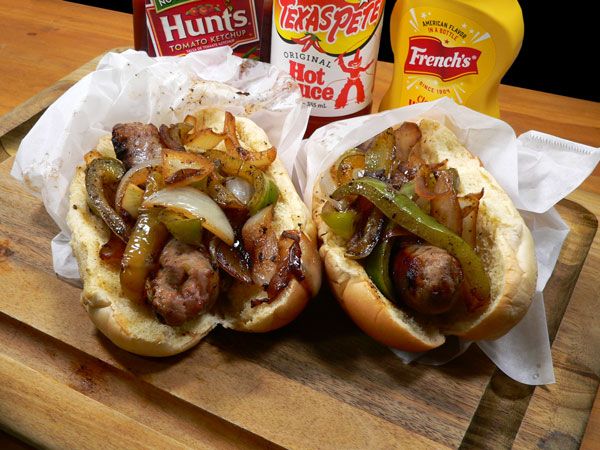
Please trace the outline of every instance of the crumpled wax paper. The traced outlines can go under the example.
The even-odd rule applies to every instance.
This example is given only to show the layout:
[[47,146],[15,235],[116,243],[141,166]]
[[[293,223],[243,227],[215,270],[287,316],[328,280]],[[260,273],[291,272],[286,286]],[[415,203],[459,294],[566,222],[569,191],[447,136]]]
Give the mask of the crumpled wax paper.
[[[443,98],[434,102],[418,104],[369,116],[360,117],[331,124],[316,131],[303,145],[296,161],[294,179],[299,184],[307,204],[311,205],[313,187],[320,173],[330,167],[344,151],[360,144],[388,127],[398,125],[404,121],[427,117],[438,120],[452,130],[466,147],[479,158],[513,200],[533,234],[539,271],[535,295],[531,307],[523,319],[508,334],[494,341],[483,341],[476,343],[500,369],[512,378],[522,383],[534,385],[554,383],[554,375],[542,292],[554,268],[563,242],[569,230],[553,206],[577,187],[593,170],[600,159],[600,150],[554,137],[540,132],[530,131],[517,138],[509,124],[458,105],[449,99]],[[394,352],[406,362],[416,360],[429,364],[444,364],[466,350],[471,342],[448,338],[447,346],[424,353]]]
[[271,141],[278,149],[278,155],[290,173],[306,127],[309,111],[301,102],[301,93],[291,77],[273,66],[236,57],[227,46],[176,57],[149,58],[145,52],[110,53],[103,57],[96,70],[78,82],[50,106],[23,140],[19,148],[11,174],[40,195],[48,212],[61,229],[61,233],[54,238],[51,245],[55,272],[66,279],[77,280],[79,276],[77,265],[69,244],[70,232],[66,224],[69,185],[77,166],[83,162],[83,155],[95,147],[100,137],[111,133],[113,126],[120,122],[140,122],[158,125],[182,121],[185,116],[204,108],[215,107],[227,110],[235,114],[249,117],[265,130]]

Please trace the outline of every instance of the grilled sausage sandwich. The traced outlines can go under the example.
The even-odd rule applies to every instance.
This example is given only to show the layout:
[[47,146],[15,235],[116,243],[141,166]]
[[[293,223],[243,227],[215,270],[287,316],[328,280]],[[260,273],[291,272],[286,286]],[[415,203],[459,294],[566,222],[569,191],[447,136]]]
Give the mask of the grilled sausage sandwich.
[[313,214],[321,241],[320,252],[332,290],[342,306],[362,330],[378,341],[394,348],[410,351],[424,351],[443,345],[446,335],[455,335],[472,340],[495,339],[507,333],[524,315],[530,304],[536,284],[537,266],[531,233],[508,196],[476,157],[467,150],[450,130],[433,120],[423,119],[417,124],[408,122],[387,130],[362,145],[343,154],[331,169],[322,174],[314,189]]
[[321,267],[316,247],[316,228],[263,130],[250,120],[216,109],[205,109],[179,123],[158,127],[137,122],[114,125],[112,135],[101,139],[96,148],[85,156],[86,163],[78,168],[70,189],[70,208],[67,219],[72,235],[71,244],[78,262],[83,284],[82,301],[96,327],[118,346],[137,354],[153,356],[173,355],[193,346],[218,324],[240,331],[265,332],[285,325],[296,317],[320,287]]

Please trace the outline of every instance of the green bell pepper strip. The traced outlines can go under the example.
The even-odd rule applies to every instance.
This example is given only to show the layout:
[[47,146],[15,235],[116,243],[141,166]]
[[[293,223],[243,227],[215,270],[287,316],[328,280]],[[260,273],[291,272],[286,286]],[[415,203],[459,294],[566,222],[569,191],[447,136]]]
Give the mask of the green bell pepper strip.
[[141,303],[146,296],[145,289],[145,282],[150,273],[157,269],[160,252],[170,237],[167,229],[159,219],[157,211],[147,211],[140,214],[133,229],[125,250],[121,263],[120,279],[122,291],[125,296],[134,302]]
[[393,287],[390,272],[390,259],[393,241],[392,239],[382,239],[377,245],[372,252],[366,259],[364,265],[365,270],[370,278],[385,297],[390,300],[393,300]]
[[[166,226],[161,222],[158,211],[148,210],[150,211],[141,211],[136,222],[126,246],[121,263],[120,280],[123,294],[132,301],[140,303],[146,298],[145,285],[146,279],[158,266],[159,255],[170,236]],[[164,183],[161,173],[153,172],[147,179],[144,198],[148,197],[163,187]]]
[[343,211],[337,211],[328,201],[323,207],[321,213],[321,217],[326,224],[332,229],[335,234],[340,236],[345,239],[349,239],[355,234],[355,226],[358,215],[357,211],[350,209]]
[[279,189],[272,179],[261,171],[257,171],[254,176],[253,183],[254,193],[248,204],[248,208],[251,215],[252,215],[269,205],[276,202],[279,196]]
[[130,227],[111,205],[104,192],[104,184],[118,183],[125,173],[125,168],[122,162],[114,158],[106,157],[101,157],[93,160],[88,166],[86,170],[85,179],[86,190],[88,195],[87,202],[91,210],[102,219],[115,234],[126,243],[131,231]]
[[203,223],[206,219],[191,218],[187,218],[175,212],[165,209],[159,212],[159,219],[167,228],[171,235],[181,242],[198,247],[202,245]]
[[382,181],[369,178],[363,178],[348,183],[340,187],[332,194],[332,198],[338,200],[347,195],[362,195],[370,201],[390,219],[394,222],[433,245],[443,248],[458,259],[462,266],[466,280],[472,294],[481,301],[487,301],[490,297],[490,280],[483,267],[482,261],[472,248],[460,237],[425,213],[411,200],[386,184]]
[[394,133],[392,128],[388,128],[382,132],[376,137],[374,142],[367,151],[365,157],[365,167],[367,171],[372,172],[383,170],[386,177],[389,176],[392,168],[395,140]]
[[399,193],[404,195],[408,198],[412,200],[415,194],[415,185],[414,181],[410,181],[405,183],[400,187],[399,192]]

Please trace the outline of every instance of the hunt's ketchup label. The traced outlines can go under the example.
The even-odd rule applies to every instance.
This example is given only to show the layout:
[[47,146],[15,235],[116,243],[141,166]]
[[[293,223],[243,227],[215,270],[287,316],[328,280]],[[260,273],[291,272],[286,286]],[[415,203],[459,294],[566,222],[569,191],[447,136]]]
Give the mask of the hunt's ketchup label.
[[[167,56],[178,55],[221,46],[232,46],[236,55],[258,59],[260,52],[259,34],[260,24],[254,0],[210,0],[206,1],[184,0],[146,0],[142,8],[134,8],[134,14],[143,14],[146,22],[146,40],[140,45],[152,56]],[[262,10],[258,12],[262,15]]]
[[312,107],[311,115],[319,117],[336,117],[349,115],[363,110],[367,112],[370,105],[382,26],[384,0],[273,0],[273,21],[271,41],[271,63],[288,72],[298,82],[306,104]]

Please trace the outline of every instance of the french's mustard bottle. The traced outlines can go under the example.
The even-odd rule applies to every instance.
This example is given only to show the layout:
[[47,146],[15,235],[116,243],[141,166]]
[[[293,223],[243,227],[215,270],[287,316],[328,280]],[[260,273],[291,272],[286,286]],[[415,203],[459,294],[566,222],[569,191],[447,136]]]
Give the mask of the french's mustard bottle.
[[394,54],[394,71],[391,86],[381,102],[380,110],[384,110],[437,99],[443,96],[451,97],[458,103],[492,116],[499,116],[497,93],[500,81],[515,59],[521,47],[524,31],[522,11],[516,0],[398,0],[393,10],[390,25],[392,47]]

